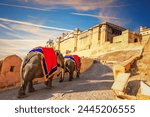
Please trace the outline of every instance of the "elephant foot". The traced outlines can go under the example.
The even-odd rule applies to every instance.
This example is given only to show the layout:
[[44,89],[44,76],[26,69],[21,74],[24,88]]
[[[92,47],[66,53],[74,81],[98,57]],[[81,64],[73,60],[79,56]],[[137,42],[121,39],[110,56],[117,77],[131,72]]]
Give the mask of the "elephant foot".
[[48,86],[45,88],[50,89],[53,87],[51,86],[46,85]]
[[27,95],[18,95],[17,98],[22,98],[29,97]]
[[37,91],[33,88],[32,88],[27,91],[31,93]]
[[24,98],[28,96],[24,93],[26,92],[19,92],[18,96],[16,97],[19,98]]
[[20,88],[18,92],[18,96],[16,97],[21,98],[22,98],[26,96],[25,91],[24,92],[23,88]]
[[50,84],[47,80],[45,83],[45,85],[48,87],[52,87],[51,82]]
[[52,87],[51,83],[50,85],[49,83],[47,86],[48,89],[51,89]]
[[47,79],[49,80],[45,82],[45,84],[47,87],[47,88],[51,89],[52,87],[52,79]]
[[76,77],[79,78],[80,76],[80,71],[77,71]]
[[46,89],[52,89],[52,86],[47,86]]
[[64,80],[64,78],[60,78],[59,81],[59,82],[63,82]]
[[50,89],[52,88],[52,84],[48,82],[45,82],[47,88]]
[[72,81],[72,79],[69,79],[69,81]]
[[77,73],[77,78],[79,78],[80,77]]

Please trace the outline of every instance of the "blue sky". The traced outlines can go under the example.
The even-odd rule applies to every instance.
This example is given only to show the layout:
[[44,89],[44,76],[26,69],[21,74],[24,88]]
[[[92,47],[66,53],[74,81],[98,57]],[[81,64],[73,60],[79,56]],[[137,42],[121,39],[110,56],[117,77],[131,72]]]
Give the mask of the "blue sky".
[[19,56],[23,56],[31,49],[36,46],[42,45],[44,46],[46,42],[49,38],[54,39],[59,36],[64,32],[73,30],[76,28],[80,28],[81,30],[85,30],[99,23],[106,21],[119,25],[134,31],[138,31],[139,26],[143,26],[150,27],[150,20],[149,11],[150,1],[148,0],[89,0],[0,0],[0,57],[5,56],[11,54],[18,54]]

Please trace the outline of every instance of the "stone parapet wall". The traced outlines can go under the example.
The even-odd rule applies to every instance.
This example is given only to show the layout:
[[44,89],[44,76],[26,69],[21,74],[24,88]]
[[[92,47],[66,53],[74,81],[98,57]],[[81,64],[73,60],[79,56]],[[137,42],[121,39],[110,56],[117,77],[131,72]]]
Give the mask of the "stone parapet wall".
[[[120,50],[120,46],[122,50],[123,49],[129,46],[130,49],[130,45],[133,44],[133,48],[137,46],[142,46],[139,44],[143,44],[142,45],[146,43],[147,38],[144,37],[139,33],[134,32],[110,23],[106,22],[106,23],[99,24],[88,29],[84,31],[76,30],[73,32],[65,34],[57,39],[57,42],[54,43],[56,49],[60,50],[63,54],[66,54],[66,51],[70,51],[72,53],[79,53],[80,55],[89,57],[92,56],[98,56],[95,54],[103,53],[98,51],[100,51],[107,52],[115,50],[114,51]],[[87,50],[89,52],[87,56],[86,54]],[[65,36],[66,35],[68,36]]]
[[138,33],[133,32],[128,30],[126,30],[122,32],[122,35],[113,37],[113,43],[126,43],[124,44],[133,43],[141,43],[142,41],[142,35]]
[[81,51],[90,49],[94,49],[98,48],[102,46],[106,43],[112,43],[113,37],[122,34],[120,33],[126,29],[119,26],[106,22],[103,23],[92,27],[87,30],[83,31],[78,30],[80,29],[74,31],[74,32],[67,33],[62,35],[62,36],[57,39],[57,42],[54,43],[54,48],[60,50],[64,55],[66,50],[70,50],[72,52]]
[[20,70],[21,62],[22,62],[21,58],[16,55],[12,55],[8,56],[1,60],[1,64],[0,75],[0,89],[7,88],[12,86],[16,86],[16,85],[20,84]]

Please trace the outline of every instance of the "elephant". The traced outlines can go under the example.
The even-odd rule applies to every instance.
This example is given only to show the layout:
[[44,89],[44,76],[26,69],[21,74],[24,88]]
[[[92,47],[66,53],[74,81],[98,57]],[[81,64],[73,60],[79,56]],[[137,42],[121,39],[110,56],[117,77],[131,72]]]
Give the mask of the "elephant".
[[[21,86],[18,92],[18,98],[21,98],[26,96],[26,89],[28,84],[28,92],[34,92],[35,90],[33,86],[33,79],[38,78],[42,78],[44,76],[42,68],[41,59],[42,61],[42,55],[38,53],[34,54],[35,53],[29,53],[24,59],[21,66],[20,70],[21,80]],[[54,51],[56,52],[57,66],[58,67],[62,69],[64,68],[64,58],[62,54],[58,51]],[[51,74],[53,75],[49,77],[47,81],[45,81],[45,85],[49,88],[53,87],[52,86],[52,80],[54,75],[56,75],[56,73],[53,73],[55,74]]]
[[76,73],[76,77],[79,78],[80,74],[80,69],[81,65],[80,58],[79,59],[79,64],[78,69],[75,62],[76,61],[74,61],[71,59],[65,58],[64,63],[64,68],[62,73],[64,74],[62,76],[59,80],[59,82],[63,82],[64,80],[65,73],[67,73],[68,71],[69,75],[69,81],[72,81],[73,80],[74,70]]

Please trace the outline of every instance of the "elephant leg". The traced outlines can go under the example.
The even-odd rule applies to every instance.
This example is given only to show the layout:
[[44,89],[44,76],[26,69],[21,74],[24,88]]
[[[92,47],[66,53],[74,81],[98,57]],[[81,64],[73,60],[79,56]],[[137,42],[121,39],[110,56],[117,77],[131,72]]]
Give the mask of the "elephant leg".
[[32,79],[29,83],[28,92],[34,92],[35,90],[33,86],[33,84]]
[[49,78],[48,81],[48,85],[47,86],[48,88],[52,88],[52,78]]
[[78,69],[77,74],[77,78],[81,77],[80,76],[80,71]]
[[30,80],[31,81],[33,79],[34,75],[33,73],[34,73],[32,69],[29,69],[25,71],[23,75],[23,80],[21,88],[19,90],[18,94],[18,98],[22,98],[25,97],[26,88]]
[[59,77],[59,82],[63,82],[64,81],[64,77],[62,77],[62,74],[60,78]]
[[45,83],[48,88],[52,88],[52,78],[51,76],[48,80],[48,81],[45,82]]
[[26,93],[25,95],[25,91],[28,83],[27,79],[26,81],[25,79],[21,87],[18,92],[18,98],[22,98],[25,97]]
[[79,78],[79,72],[77,70],[77,76],[75,77]]
[[60,78],[59,81],[59,82],[63,82],[64,80],[64,78]]
[[61,72],[61,77],[59,78],[59,82],[63,82],[64,81],[65,73],[66,72],[63,68]]
[[70,72],[69,75],[69,81],[72,81],[73,79],[73,72]]

